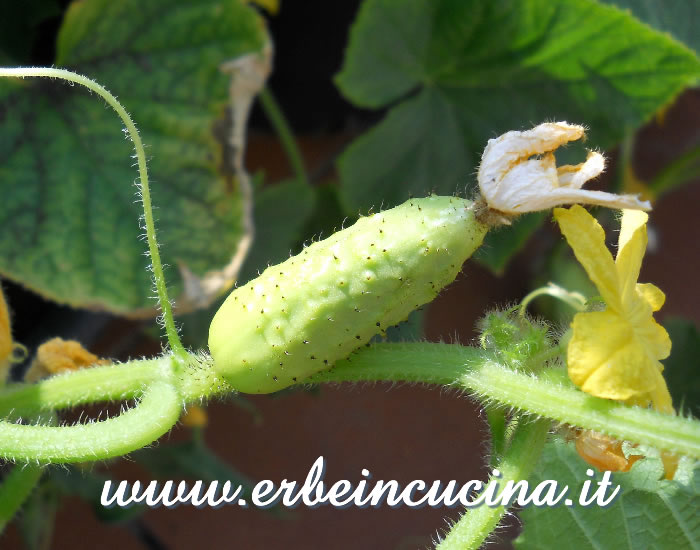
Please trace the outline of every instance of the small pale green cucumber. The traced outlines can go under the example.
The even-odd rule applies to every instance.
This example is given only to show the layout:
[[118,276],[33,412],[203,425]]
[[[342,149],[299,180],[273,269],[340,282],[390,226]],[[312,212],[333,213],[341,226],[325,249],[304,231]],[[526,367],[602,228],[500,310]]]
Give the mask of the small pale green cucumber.
[[427,198],[413,199],[397,207],[361,219],[352,226],[306,248],[299,254],[278,265],[268,268],[257,278],[232,292],[216,314],[210,327],[209,346],[214,362],[214,369],[237,390],[248,393],[268,393],[280,390],[332,365],[389,327],[405,320],[410,312],[435,298],[441,289],[454,280],[464,262],[480,246],[488,228],[475,219],[472,201],[453,197],[432,196]]

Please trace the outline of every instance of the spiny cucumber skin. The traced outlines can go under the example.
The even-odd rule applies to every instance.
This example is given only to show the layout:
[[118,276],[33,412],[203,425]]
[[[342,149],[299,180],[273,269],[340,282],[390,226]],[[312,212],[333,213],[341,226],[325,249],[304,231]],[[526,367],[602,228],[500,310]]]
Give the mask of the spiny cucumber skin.
[[268,268],[257,278],[232,292],[216,314],[210,326],[209,343],[215,371],[237,390],[246,393],[269,393],[278,391],[334,364],[387,328],[406,319],[410,312],[435,298],[441,289],[454,280],[464,262],[482,242],[488,229],[474,218],[472,201],[454,197],[433,196],[425,198],[412,199],[397,207],[360,219],[352,226],[306,248],[299,254],[278,265]]

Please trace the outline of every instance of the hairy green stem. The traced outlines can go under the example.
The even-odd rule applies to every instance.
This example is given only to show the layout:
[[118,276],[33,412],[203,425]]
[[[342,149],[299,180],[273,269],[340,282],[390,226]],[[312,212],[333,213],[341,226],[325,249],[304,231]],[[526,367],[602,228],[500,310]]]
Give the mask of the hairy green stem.
[[15,515],[32,491],[40,479],[43,469],[41,466],[33,464],[21,464],[13,467],[9,473],[3,480],[0,486],[0,534],[3,532],[5,527]]
[[[491,478],[485,490],[492,484],[498,484],[500,490],[496,493],[501,494],[502,490],[508,481],[517,482],[528,478],[532,472],[539,458],[547,438],[550,422],[543,420],[529,421],[522,419],[516,428],[509,445],[496,467],[502,475],[497,478]],[[442,541],[437,545],[436,550],[477,550],[497,526],[507,509],[505,506],[489,506],[482,504],[466,511]]]
[[[490,406],[506,406],[575,426],[605,433],[617,438],[695,457],[700,459],[700,422],[593,397],[573,388],[559,369],[546,369],[535,376],[530,373],[520,373],[499,365],[492,353],[476,348],[445,344],[421,343],[378,344],[365,348],[338,362],[333,369],[315,375],[301,383],[377,381],[398,381],[437,384],[474,392]],[[18,385],[0,391],[0,409],[4,414],[27,415],[40,411],[102,400],[124,399],[140,395],[144,388],[166,377],[177,390],[180,404],[198,401],[211,395],[229,393],[234,389],[216,376],[211,367],[211,358],[205,355],[188,355],[186,367],[172,376],[171,357],[82,370],[48,379],[34,385]],[[28,440],[40,441],[39,427],[21,426],[0,423],[0,448],[8,456],[15,456],[18,449],[5,436],[13,430],[27,429]],[[100,432],[107,438],[113,424],[96,423],[95,433]],[[62,431],[80,427],[51,428],[53,437],[60,438]],[[150,422],[145,412],[141,421],[146,427]],[[28,458],[39,458],[39,454],[28,453]],[[146,397],[140,406],[124,414],[131,414],[146,402]],[[117,422],[120,418],[105,422]]]
[[236,391],[224,380],[217,375],[213,368],[213,361],[211,356],[199,354],[190,356],[187,368],[178,373],[178,389],[184,402],[189,403],[193,403],[200,402],[204,399],[217,395],[224,395],[232,393]]
[[171,348],[178,357],[184,359],[186,355],[185,349],[181,342],[175,325],[159,252],[152,209],[146,159],[144,147],[137,129],[130,116],[125,109],[111,93],[98,83],[86,77],[67,70],[51,68],[33,67],[29,68],[0,68],[0,77],[40,77],[55,78],[79,84],[94,92],[104,99],[117,113],[125,125],[134,144],[138,167],[141,197],[144,210],[144,220],[154,279],[167,337]]
[[169,379],[177,388],[183,403],[196,402],[213,395],[230,393],[234,390],[216,375],[211,367],[211,357],[201,354],[188,354],[185,367],[172,374],[171,366],[172,356],[168,355],[155,359],[130,361],[126,363],[82,369],[54,376],[33,384],[20,383],[11,385],[0,390],[0,418],[17,418],[43,412],[103,401],[120,401],[141,396],[146,387],[158,380]]
[[492,355],[481,350],[454,345],[425,343],[379,344],[361,350],[346,360],[338,362],[332,370],[320,373],[310,378],[312,382],[377,381],[408,381],[444,384],[472,391],[487,403],[504,405],[571,425],[604,433],[620,439],[694,457],[700,459],[700,422],[687,418],[661,414],[651,410],[627,406],[614,401],[596,398],[555,380],[547,374],[538,377],[514,371],[497,364]]
[[[173,371],[171,354],[159,358],[79,370],[52,377],[35,384],[15,384],[0,392],[0,412],[7,422],[0,422],[0,456],[20,460],[34,460],[56,462],[72,462],[79,455],[81,460],[91,460],[120,455],[148,444],[170,429],[178,419],[184,403],[197,401],[214,393],[229,393],[232,389],[219,379],[208,366],[210,359],[205,355],[188,355],[186,368]],[[13,424],[7,421],[35,416],[48,411],[101,401],[120,401],[143,396],[136,407],[111,420],[67,427],[55,427]],[[48,445],[54,449],[44,452],[42,445]]]
[[506,434],[507,425],[505,412],[501,407],[493,406],[485,406],[485,411],[491,435],[490,463],[494,464],[497,459],[502,455],[507,441]]
[[491,358],[492,354],[478,348],[440,343],[393,343],[391,344],[377,344],[359,350],[346,359],[337,362],[333,369],[321,372],[302,382],[327,382],[398,381],[445,385],[453,385],[466,371],[475,368],[487,358]]
[[259,93],[258,98],[265,113],[276,132],[293,170],[296,178],[298,182],[308,185],[309,183],[304,165],[303,158],[299,150],[293,134],[285,117],[274,96],[268,88],[265,88]]
[[49,410],[58,410],[63,408],[101,401],[118,401],[132,398],[142,393],[145,386],[161,376],[161,370],[169,360],[170,355],[158,359],[133,361],[129,363],[88,368],[57,375],[35,384],[19,384],[9,385],[0,392],[0,418],[19,415],[24,416]]
[[487,361],[476,370],[461,377],[460,383],[481,397],[578,427],[604,433],[623,440],[652,446],[664,450],[700,458],[700,422],[687,418],[663,414],[647,409],[627,406],[614,401],[597,398],[575,389],[519,373]]
[[183,407],[181,397],[173,385],[166,381],[156,381],[146,389],[142,398],[134,407],[116,417],[101,421],[69,426],[23,425],[0,421],[0,457],[5,459],[26,462],[30,461],[63,463],[102,460],[126,454],[150,444],[172,428],[179,418]]

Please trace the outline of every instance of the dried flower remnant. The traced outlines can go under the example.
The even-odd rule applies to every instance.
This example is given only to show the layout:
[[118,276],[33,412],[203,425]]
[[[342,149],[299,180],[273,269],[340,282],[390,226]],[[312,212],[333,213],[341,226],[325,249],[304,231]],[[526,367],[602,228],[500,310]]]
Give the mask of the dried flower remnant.
[[625,472],[629,471],[634,463],[644,457],[639,454],[631,454],[626,457],[623,448],[623,442],[619,440],[597,432],[589,430],[584,430],[576,435],[575,443],[576,449],[579,455],[589,464],[593,465],[601,471],[614,471]]
[[188,407],[181,419],[181,423],[185,426],[191,428],[204,428],[208,423],[208,415],[204,408],[196,404],[188,406]]
[[47,341],[39,346],[37,353],[25,377],[25,381],[34,382],[44,377],[92,366],[112,364],[109,360],[102,359],[88,351],[78,342],[73,340],[64,340],[58,337]]
[[[589,464],[601,471],[613,471],[628,472],[636,462],[646,457],[641,454],[625,453],[622,441],[604,434],[590,430],[578,430],[575,436],[575,445],[578,455]],[[664,479],[673,480],[679,464],[679,456],[667,451],[661,451],[660,457],[664,470]]]
[[541,124],[528,131],[511,131],[489,141],[484,151],[478,173],[478,180],[482,199],[490,210],[506,216],[503,221],[507,224],[507,217],[550,208],[560,205],[578,203],[599,205],[619,209],[638,209],[647,210],[651,207],[649,201],[640,201],[635,195],[617,195],[605,192],[580,189],[584,184],[602,173],[605,166],[605,159],[599,152],[589,151],[587,160],[580,164],[557,167],[553,152],[562,145],[583,138],[585,133],[584,127],[563,122]]

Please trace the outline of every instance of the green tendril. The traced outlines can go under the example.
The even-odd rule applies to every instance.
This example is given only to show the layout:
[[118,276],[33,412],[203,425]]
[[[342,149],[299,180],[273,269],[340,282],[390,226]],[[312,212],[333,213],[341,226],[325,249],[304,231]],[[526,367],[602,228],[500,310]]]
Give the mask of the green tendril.
[[24,462],[63,463],[101,460],[123,455],[148,445],[170,430],[177,421],[182,411],[182,400],[174,386],[166,381],[155,381],[144,391],[142,399],[133,407],[116,417],[105,420],[69,426],[21,425],[4,421],[0,422],[0,458]]
[[69,372],[51,377],[34,384],[14,384],[0,391],[0,418],[23,416],[101,401],[120,401],[136,397],[142,393],[144,387],[161,377],[162,369],[168,361],[167,357],[158,359],[134,361],[124,364],[93,367]]
[[0,77],[13,77],[17,78],[34,77],[54,78],[79,84],[94,92],[104,99],[117,113],[125,125],[134,145],[138,167],[141,198],[144,210],[144,217],[148,246],[152,264],[153,275],[166,333],[169,344],[175,355],[182,359],[186,358],[186,351],[180,339],[175,325],[159,252],[152,209],[145,151],[138,131],[130,116],[125,109],[113,95],[101,85],[91,79],[68,70],[51,68],[32,67],[30,68],[0,68]]

